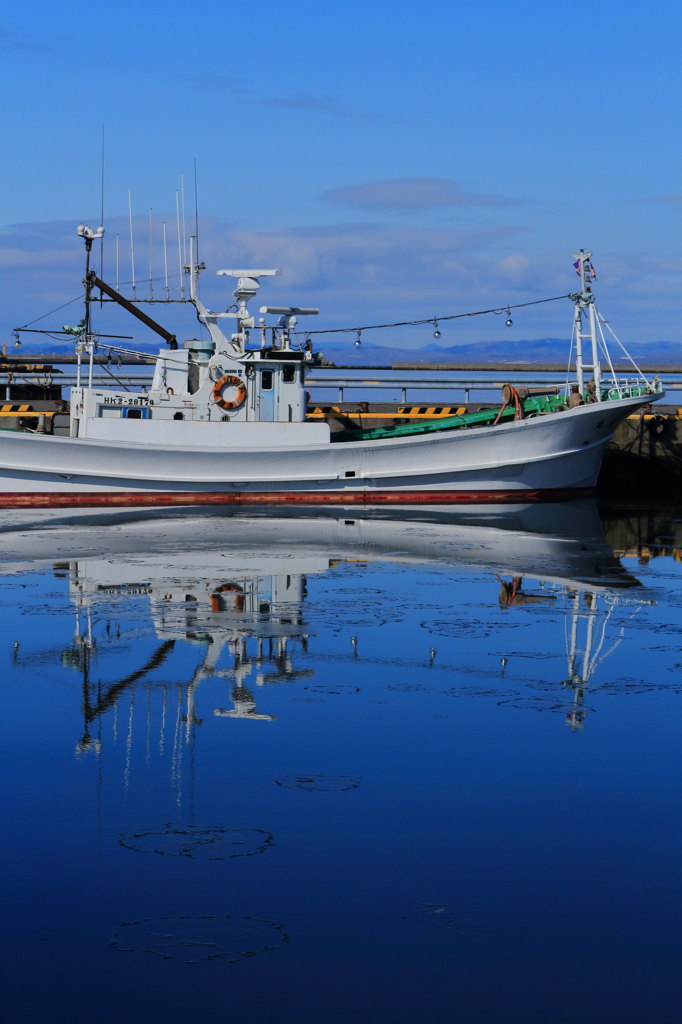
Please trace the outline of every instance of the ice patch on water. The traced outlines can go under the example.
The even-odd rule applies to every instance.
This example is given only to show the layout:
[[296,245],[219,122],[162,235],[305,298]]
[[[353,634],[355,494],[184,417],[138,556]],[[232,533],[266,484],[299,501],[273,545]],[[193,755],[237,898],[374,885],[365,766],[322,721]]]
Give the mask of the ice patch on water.
[[281,779],[275,780],[275,784],[283,788],[325,792],[336,792],[359,788],[362,783],[362,778],[357,776],[331,776],[315,774],[317,775],[290,775]]
[[122,922],[112,935],[111,945],[121,952],[144,952],[166,960],[179,962],[189,965],[218,960],[234,963],[286,945],[290,941],[280,924],[247,916],[223,916],[208,915],[195,917],[188,916],[148,918],[138,921]]
[[270,832],[260,829],[240,828],[204,827],[191,825],[179,827],[167,823],[162,829],[142,831],[119,836],[120,845],[135,852],[152,853],[201,859],[218,860],[255,855],[263,852],[274,842],[274,838]]

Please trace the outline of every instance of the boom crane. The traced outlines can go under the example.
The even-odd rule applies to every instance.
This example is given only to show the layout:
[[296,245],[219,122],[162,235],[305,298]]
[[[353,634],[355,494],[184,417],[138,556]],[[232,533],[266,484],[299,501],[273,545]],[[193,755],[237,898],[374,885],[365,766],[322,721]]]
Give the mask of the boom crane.
[[177,337],[167,330],[141,310],[112,287],[100,279],[94,270],[88,272],[84,282],[86,289],[86,306],[89,301],[92,289],[97,288],[111,299],[116,302],[152,330],[162,337],[172,350],[178,349]]

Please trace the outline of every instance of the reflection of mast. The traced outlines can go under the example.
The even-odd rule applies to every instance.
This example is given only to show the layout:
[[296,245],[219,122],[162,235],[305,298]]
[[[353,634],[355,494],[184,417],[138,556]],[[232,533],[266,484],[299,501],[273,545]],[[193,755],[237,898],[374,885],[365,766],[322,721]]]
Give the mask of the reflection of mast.
[[63,659],[65,663],[82,669],[83,675],[83,702],[82,707],[84,722],[84,736],[76,751],[81,752],[80,748],[87,749],[90,743],[89,728],[92,723],[117,702],[118,698],[124,691],[156,669],[163,663],[175,644],[175,640],[165,640],[143,666],[118,681],[108,684],[104,689],[100,680],[97,685],[97,691],[95,695],[90,680],[90,660],[96,645],[90,634],[90,639],[73,648],[63,651]]
[[582,667],[578,666],[579,651],[578,644],[578,636],[580,621],[586,615],[580,611],[580,594],[576,592],[569,595],[572,607],[570,637],[567,653],[568,661],[568,678],[562,682],[562,686],[573,688],[573,707],[567,712],[566,719],[567,724],[574,731],[582,730],[587,714],[584,705],[585,689],[589,681],[591,670],[590,662],[592,650],[596,604],[596,595],[588,592],[583,595],[585,605],[588,609],[585,647],[583,652]]
[[[201,722],[196,713],[196,690],[205,678],[225,679],[231,682],[231,696],[234,708],[214,708],[214,714],[219,717],[274,721],[276,716],[256,712],[256,700],[248,682],[251,677],[258,687],[268,683],[286,682],[314,675],[311,670],[296,670],[290,652],[291,640],[300,639],[303,649],[307,651],[307,635],[298,632],[303,624],[299,605],[292,600],[292,587],[296,579],[290,575],[255,576],[213,586],[209,591],[210,613],[195,598],[184,605],[185,636],[192,641],[207,644],[202,662],[197,667],[187,689],[187,726]],[[163,605],[159,611],[163,630],[175,628]],[[217,667],[226,648],[232,652],[232,664],[225,668]],[[305,580],[302,576],[298,578],[298,602],[305,595]],[[275,671],[265,673],[264,668],[268,663],[274,665]]]
[[[570,635],[567,639],[568,677],[561,685],[573,688],[573,706],[567,713],[566,722],[574,732],[582,729],[587,716],[587,711],[584,706],[585,692],[598,665],[615,650],[622,640],[625,632],[624,625],[620,627],[618,638],[607,650],[602,653],[606,637],[606,630],[614,608],[617,602],[616,598],[610,598],[610,606],[603,618],[597,633],[597,618],[600,613],[597,594],[586,590],[582,595],[577,592],[569,592],[571,608],[571,620]],[[586,621],[584,649],[579,648],[579,637],[581,621]],[[640,609],[636,608],[634,614]]]
[[[584,703],[587,687],[598,666],[614,651],[624,637],[625,627],[621,624],[617,638],[605,651],[606,631],[614,609],[619,602],[619,598],[612,594],[570,589],[565,591],[569,603],[570,629],[566,627],[566,646],[568,665],[568,677],[562,682],[562,686],[573,689],[573,702],[566,716],[567,725],[574,731],[582,729],[588,713]],[[556,601],[556,594],[527,594],[522,591],[523,579],[519,576],[506,580],[497,575],[500,584],[499,601],[500,607],[506,610],[529,604]],[[600,595],[609,606],[607,611],[600,609],[598,602]],[[507,663],[507,658],[503,657],[501,663],[503,676]],[[581,646],[581,636],[584,632],[584,642]],[[637,613],[639,605],[633,613]]]
[[90,673],[91,661],[95,653],[96,644],[93,637],[91,611],[86,609],[86,627],[84,633],[81,629],[81,620],[80,611],[77,611],[73,646],[62,651],[62,664],[80,670],[82,674],[82,706],[84,721],[83,735],[80,741],[76,746],[76,755],[91,752],[101,754],[101,743],[97,740],[93,740],[89,728],[94,718],[88,716],[87,710],[90,698]]
[[[233,648],[233,664],[231,668],[221,670],[215,669],[213,674],[217,677],[232,680],[231,697],[234,705],[233,709],[218,708],[214,709],[214,715],[218,717],[239,718],[266,721],[275,721],[277,717],[267,714],[256,712],[256,701],[252,692],[246,685],[246,679],[252,673],[254,666],[259,667],[263,661],[263,639],[258,637],[256,659],[249,659],[247,645],[245,639],[230,641],[229,646]],[[259,676],[256,680],[256,685],[263,685]],[[282,638],[280,642],[286,644],[286,638]]]
[[[188,743],[190,726],[200,724],[203,720],[196,715],[195,693],[200,683],[207,678],[218,678],[229,679],[233,681],[231,697],[235,705],[234,710],[215,709],[214,714],[222,717],[249,718],[255,720],[274,721],[276,716],[255,713],[256,702],[252,694],[244,684],[244,680],[251,672],[252,663],[245,658],[246,643],[240,640],[215,642],[213,637],[207,637],[207,647],[203,661],[197,668],[187,688],[187,711],[184,720],[187,724],[186,738]],[[234,647],[234,667],[226,669],[218,669],[217,665],[226,646]]]

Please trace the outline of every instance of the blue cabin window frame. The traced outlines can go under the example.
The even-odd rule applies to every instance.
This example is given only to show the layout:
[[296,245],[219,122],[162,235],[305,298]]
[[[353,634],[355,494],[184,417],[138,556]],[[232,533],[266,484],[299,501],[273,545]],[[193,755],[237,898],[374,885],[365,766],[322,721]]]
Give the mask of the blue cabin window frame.
[[142,419],[149,419],[151,415],[151,411],[148,407],[132,406],[128,406],[121,409],[121,418]]

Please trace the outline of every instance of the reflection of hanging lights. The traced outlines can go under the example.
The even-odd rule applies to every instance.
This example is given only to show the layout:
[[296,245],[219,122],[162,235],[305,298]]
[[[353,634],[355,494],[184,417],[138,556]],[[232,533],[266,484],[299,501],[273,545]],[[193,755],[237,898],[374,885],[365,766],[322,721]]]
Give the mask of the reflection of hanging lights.
[[441,338],[441,332],[439,328],[438,321],[436,318],[433,322],[434,325],[433,338],[437,340]]
[[356,348],[360,348],[362,344],[361,335],[361,330],[357,328],[357,335],[354,344]]

